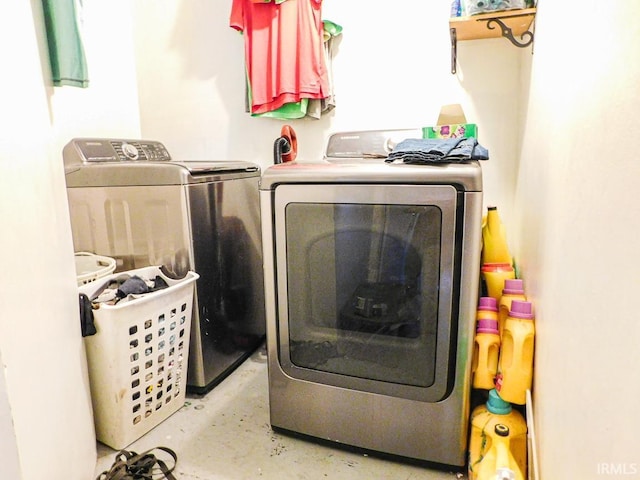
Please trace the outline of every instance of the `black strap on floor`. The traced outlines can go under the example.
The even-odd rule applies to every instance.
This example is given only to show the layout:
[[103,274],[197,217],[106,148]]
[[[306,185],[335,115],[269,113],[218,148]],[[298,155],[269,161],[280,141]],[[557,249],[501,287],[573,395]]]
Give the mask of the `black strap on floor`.
[[[101,473],[96,480],[176,480],[176,478],[172,473],[175,468],[177,461],[177,456],[174,451],[166,447],[159,446],[139,454],[132,451],[122,450],[117,453],[113,464],[109,470]],[[169,469],[166,463],[151,453],[156,449],[161,450],[169,454],[173,459],[173,466]]]

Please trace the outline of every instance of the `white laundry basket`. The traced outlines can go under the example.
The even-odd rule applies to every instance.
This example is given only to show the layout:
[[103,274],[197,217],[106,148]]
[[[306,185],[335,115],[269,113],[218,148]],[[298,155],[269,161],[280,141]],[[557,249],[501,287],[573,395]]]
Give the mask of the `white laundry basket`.
[[91,298],[111,279],[123,274],[137,275],[142,278],[153,279],[158,275],[168,283],[168,288],[143,295],[139,298],[114,305],[103,304],[93,312],[97,334],[84,338],[87,356],[96,435],[99,441],[115,449],[124,448],[166,419],[184,404],[186,385],[188,355],[195,280],[200,277],[194,272],[189,272],[183,280],[173,280],[163,275],[158,267],[147,267],[140,269],[118,273],[79,288],[80,292]]
[[112,258],[98,255],[88,252],[75,252],[75,262],[78,286],[81,286],[111,274],[115,271],[116,265],[116,260]]

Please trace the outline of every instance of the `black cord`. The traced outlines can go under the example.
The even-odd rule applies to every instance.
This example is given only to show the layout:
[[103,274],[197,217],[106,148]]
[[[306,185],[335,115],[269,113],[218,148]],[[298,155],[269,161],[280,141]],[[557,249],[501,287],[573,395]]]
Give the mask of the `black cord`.
[[291,149],[291,145],[286,137],[280,137],[275,140],[274,145],[274,164],[278,164],[282,163],[282,155],[290,153]]
[[[114,463],[109,470],[101,473],[96,480],[150,480],[157,479],[176,480],[176,478],[172,473],[175,468],[177,461],[177,456],[174,451],[166,447],[159,446],[154,448],[163,451],[171,456],[173,460],[173,465],[170,469],[165,462],[151,453],[154,449],[153,448],[139,454],[133,451],[122,450],[117,453]],[[160,469],[160,473],[153,467],[157,464]]]

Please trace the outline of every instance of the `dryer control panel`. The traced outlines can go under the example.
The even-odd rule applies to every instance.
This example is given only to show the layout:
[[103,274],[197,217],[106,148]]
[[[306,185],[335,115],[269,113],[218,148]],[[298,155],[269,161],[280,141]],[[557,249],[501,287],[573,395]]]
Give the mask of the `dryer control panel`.
[[113,139],[80,138],[72,140],[65,148],[64,157],[65,167],[69,168],[74,165],[109,162],[170,161],[171,157],[162,143],[157,141]]

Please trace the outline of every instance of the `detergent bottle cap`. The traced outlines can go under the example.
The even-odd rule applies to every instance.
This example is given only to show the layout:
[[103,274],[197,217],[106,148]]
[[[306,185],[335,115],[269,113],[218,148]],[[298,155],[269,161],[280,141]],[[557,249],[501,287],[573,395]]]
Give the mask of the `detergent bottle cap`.
[[524,288],[522,279],[506,279],[503,291],[503,294],[522,295],[524,294]]
[[479,299],[478,310],[483,310],[498,311],[498,307],[496,298],[491,297],[482,297]]
[[479,319],[477,326],[477,333],[499,334],[498,325],[497,320],[489,319]]
[[487,410],[492,413],[500,415],[506,415],[510,413],[512,409],[511,404],[503,400],[499,395],[495,388],[489,391],[489,397],[486,403]]
[[532,306],[532,303],[527,301],[513,300],[511,304],[511,308],[508,316],[515,318],[528,319],[532,319],[534,318]]
[[502,272],[506,271],[508,272],[513,271],[513,267],[510,263],[504,262],[498,263],[484,263],[481,267],[481,272]]

